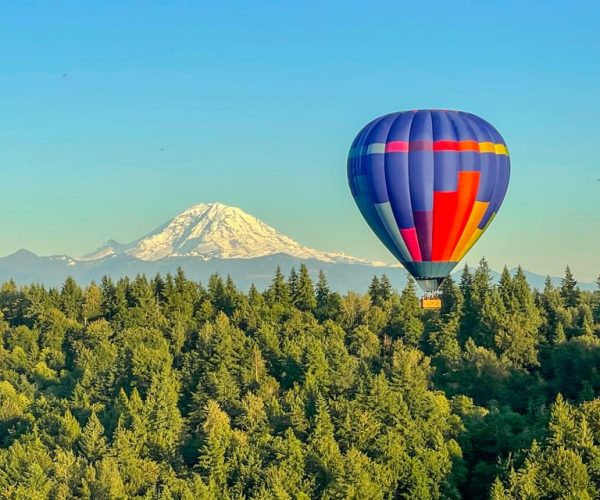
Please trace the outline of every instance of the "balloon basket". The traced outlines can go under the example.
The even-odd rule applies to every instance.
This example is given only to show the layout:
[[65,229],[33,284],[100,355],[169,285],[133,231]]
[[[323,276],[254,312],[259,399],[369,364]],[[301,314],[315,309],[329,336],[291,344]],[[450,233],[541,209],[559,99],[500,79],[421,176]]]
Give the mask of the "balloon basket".
[[442,304],[441,300],[438,295],[432,294],[425,294],[420,300],[420,304],[422,309],[437,310],[441,309]]

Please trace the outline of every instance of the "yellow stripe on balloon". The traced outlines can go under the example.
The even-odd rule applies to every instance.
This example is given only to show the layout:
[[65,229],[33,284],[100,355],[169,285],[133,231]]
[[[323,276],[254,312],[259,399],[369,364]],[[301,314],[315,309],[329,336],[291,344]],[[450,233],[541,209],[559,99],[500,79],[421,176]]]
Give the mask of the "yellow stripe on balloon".
[[457,244],[451,256],[450,260],[457,263],[460,259],[459,257],[464,254],[463,250],[467,246],[479,223],[482,219],[489,204],[488,202],[475,201],[467,223]]
[[475,232],[467,244],[467,245],[462,253],[459,258],[460,261],[469,251],[475,244],[481,236],[486,230],[494,218],[496,214],[494,212],[490,217],[484,228],[482,229],[477,228]]
[[496,154],[502,154],[508,156],[509,156],[509,153],[507,147],[503,144],[495,144],[495,150]]
[[468,252],[473,246],[483,233],[483,229],[476,228],[475,232],[472,234],[467,244],[464,248],[463,250],[458,257],[457,261],[463,260],[462,259]]
[[491,142],[480,142],[479,145],[479,151],[482,153],[497,153],[496,148],[497,145]]

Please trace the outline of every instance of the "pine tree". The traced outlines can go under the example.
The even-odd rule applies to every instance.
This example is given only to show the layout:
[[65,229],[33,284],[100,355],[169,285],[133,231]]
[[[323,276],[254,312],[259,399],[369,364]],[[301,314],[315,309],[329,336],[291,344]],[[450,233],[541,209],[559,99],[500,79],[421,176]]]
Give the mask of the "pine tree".
[[371,303],[378,306],[381,305],[382,300],[380,294],[380,282],[378,276],[374,275],[369,286],[368,292],[371,299]]
[[[151,286],[158,305],[161,306],[164,299],[164,294],[166,285],[165,281],[158,272],[151,281]],[[178,268],[178,272],[179,270],[182,268]]]
[[287,281],[290,295],[292,303],[294,304],[298,301],[298,297],[299,289],[298,274],[293,266],[290,271],[289,276]]
[[82,313],[84,324],[86,326],[88,322],[97,318],[101,315],[102,297],[102,290],[93,282],[86,288],[83,296]]
[[125,326],[135,326],[157,328],[161,328],[165,326],[165,321],[162,315],[159,304],[157,302],[155,293],[151,285],[146,276],[142,274],[137,276],[131,283],[128,291],[130,306],[125,317]]
[[73,278],[69,276],[65,281],[61,289],[60,299],[62,312],[70,319],[78,319],[80,314],[83,298],[83,293],[81,289],[77,284]]
[[315,315],[319,321],[324,321],[328,319],[336,319],[340,311],[341,299],[338,293],[334,292],[331,292],[324,272],[320,269],[315,295],[316,302]]
[[566,341],[566,337],[565,333],[564,328],[561,322],[558,322],[554,330],[552,337],[552,342],[555,346],[556,345],[560,344]]
[[460,333],[461,343],[465,343],[470,336],[478,345],[492,347],[494,343],[494,317],[502,314],[501,310],[502,301],[498,293],[492,295],[491,272],[486,260],[482,258],[475,272],[472,276],[466,267],[462,277],[460,287],[465,299]]
[[452,318],[461,318],[463,313],[464,298],[459,286],[457,286],[451,276],[448,276],[443,282],[440,288],[440,297],[442,304],[440,312],[441,317],[445,320]]
[[393,290],[391,284],[387,275],[383,274],[380,278],[376,276],[374,276],[370,284],[369,289],[369,293],[371,300],[372,304],[382,308],[391,298],[393,293]]
[[420,343],[424,330],[424,325],[420,318],[421,312],[418,298],[416,294],[416,288],[414,280],[409,277],[406,285],[402,292],[398,301],[394,306],[392,310],[389,325],[387,330],[391,338],[399,338],[409,345],[416,346]]
[[101,312],[108,320],[112,320],[115,316],[117,312],[117,297],[116,288],[111,278],[104,276],[101,281],[102,300],[101,305]]
[[295,301],[295,306],[302,311],[313,311],[317,304],[313,284],[309,274],[307,266],[305,264],[301,264],[299,270],[298,284],[297,297]]
[[75,443],[82,435],[82,431],[78,421],[72,414],[68,408],[62,418],[61,425],[61,437],[60,441],[61,447],[68,448],[72,448]]
[[517,367],[534,366],[538,364],[537,353],[537,348],[539,340],[539,330],[542,320],[523,271],[520,266],[515,275],[503,290],[500,286],[497,292],[494,290],[489,297],[492,298],[498,295],[502,304],[494,306],[492,301],[488,302],[488,306],[484,309],[484,317],[489,318],[489,325],[495,336],[495,347],[500,355]]
[[181,440],[183,427],[183,421],[178,407],[179,391],[180,385],[173,373],[166,369],[162,373],[155,375],[152,380],[145,403],[146,426],[148,430],[148,445],[151,451],[151,456],[159,462],[176,462],[175,451]]
[[309,452],[307,459],[309,471],[313,472],[316,482],[317,492],[324,494],[327,490],[337,478],[342,476],[344,467],[343,460],[338,444],[335,439],[334,434],[334,428],[326,402],[322,396],[318,395],[316,401],[316,413],[314,419],[313,426],[309,440]]
[[512,277],[509,272],[507,267],[504,266],[498,285],[499,294],[503,301],[507,307],[510,303],[514,295],[513,290],[513,284]]
[[84,456],[91,462],[93,462],[101,458],[107,450],[107,442],[104,436],[104,428],[102,425],[95,412],[92,412],[85,427],[84,427],[80,443],[80,448]]
[[249,287],[248,298],[249,304],[253,307],[255,307],[260,306],[263,302],[263,298],[262,296],[254,284],[251,284],[250,289]]
[[225,282],[223,306],[222,307],[223,312],[229,316],[232,316],[238,306],[240,299],[240,295],[230,275],[228,275]]
[[581,327],[581,335],[585,335],[592,336],[594,332],[593,323],[591,319],[588,315],[584,315]]
[[568,265],[565,271],[565,275],[561,281],[560,294],[564,301],[566,307],[578,307],[580,300],[580,292],[577,286],[577,282],[574,278],[570,269]]
[[380,277],[380,282],[379,293],[382,304],[384,304],[391,299],[393,293],[393,289],[390,281],[385,273]]
[[510,497],[506,493],[503,485],[499,478],[496,478],[493,483],[492,488],[490,494],[490,500],[510,500]]
[[228,471],[232,464],[228,460],[229,449],[231,445],[232,437],[232,430],[230,426],[230,417],[224,412],[215,401],[209,401],[206,407],[205,412],[206,417],[203,425],[203,433],[204,437],[198,461],[203,476],[210,482],[214,483],[216,487],[221,493],[225,494],[227,490],[227,483]]
[[318,279],[316,287],[316,293],[317,311],[323,312],[326,308],[328,304],[329,295],[331,294],[325,273],[321,270],[319,270]]
[[127,497],[125,485],[118,466],[117,460],[113,457],[106,456],[96,463],[96,480],[91,483],[90,487],[92,491],[93,498],[119,499]]
[[271,284],[266,293],[266,297],[271,305],[275,304],[286,305],[290,303],[290,293],[289,288],[287,284],[279,266],[278,266],[276,270],[276,274],[271,283]]
[[225,285],[222,279],[218,273],[214,273],[209,277],[208,286],[208,291],[210,298],[210,300],[216,311],[222,311],[224,312],[227,307],[227,299],[226,294]]

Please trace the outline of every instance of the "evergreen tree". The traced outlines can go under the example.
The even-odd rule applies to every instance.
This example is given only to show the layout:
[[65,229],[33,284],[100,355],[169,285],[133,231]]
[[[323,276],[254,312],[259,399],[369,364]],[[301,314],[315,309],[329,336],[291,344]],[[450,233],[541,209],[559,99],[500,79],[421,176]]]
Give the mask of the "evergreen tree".
[[279,304],[284,306],[290,303],[290,291],[279,265],[276,270],[275,276],[271,283],[271,284],[266,293],[267,299],[271,305],[275,304]]
[[299,269],[298,286],[296,299],[293,304],[301,311],[313,311],[317,306],[315,293],[312,281],[309,275],[308,269],[305,264],[301,264]]
[[183,424],[182,418],[177,405],[179,397],[179,383],[175,377],[169,370],[165,369],[161,373],[154,376],[151,383],[145,403],[145,419],[147,423],[148,435],[148,446],[151,451],[150,456],[159,462],[175,462],[176,456],[175,452],[182,438]]
[[406,285],[401,294],[397,304],[393,307],[388,330],[389,334],[392,338],[401,338],[406,344],[416,346],[420,343],[424,330],[424,325],[420,318],[421,311],[419,301],[416,294],[416,288],[414,280],[409,277]]
[[88,321],[92,321],[101,315],[102,297],[102,291],[93,281],[85,290],[83,298],[82,313],[84,325],[87,325]]
[[115,285],[111,278],[104,276],[101,281],[102,300],[101,305],[101,311],[107,319],[112,320],[116,316],[118,307],[117,300],[117,294]]
[[323,321],[327,319],[335,319],[339,315],[341,300],[339,295],[335,292],[331,292],[324,272],[320,269],[318,280],[316,287],[315,297],[316,301],[315,315],[319,321]]
[[504,304],[507,305],[511,302],[514,296],[514,290],[512,277],[506,266],[504,266],[498,285],[498,290],[501,298]]
[[442,304],[440,315],[445,319],[455,318],[460,319],[463,313],[464,298],[460,287],[456,285],[451,276],[448,276],[442,283],[440,290],[440,297]]
[[84,456],[91,462],[93,462],[101,458],[107,449],[107,442],[104,433],[104,428],[102,425],[95,412],[92,412],[84,429],[81,437],[80,448]]
[[206,407],[206,415],[203,427],[204,438],[198,462],[202,474],[213,487],[223,495],[229,490],[227,486],[228,480],[229,468],[233,465],[229,462],[228,457],[231,451],[233,436],[233,432],[230,426],[230,420],[227,414],[220,409],[218,404],[213,401],[209,401]]
[[378,276],[374,275],[372,279],[368,289],[370,298],[372,304],[380,306],[382,303],[382,299],[380,293],[380,282]]
[[157,302],[155,293],[150,283],[145,275],[139,275],[132,281],[128,291],[128,295],[130,307],[126,314],[123,315],[125,326],[135,326],[157,328],[161,328],[165,326],[165,321],[160,310],[159,302]]
[[[158,272],[151,281],[151,285],[153,293],[156,298],[157,304],[162,305],[165,295],[165,291],[166,283],[162,276]],[[178,268],[178,273],[180,269],[183,274],[182,268]]]
[[580,300],[580,292],[577,286],[577,282],[574,278],[570,269],[568,265],[565,271],[565,275],[561,281],[560,294],[564,301],[566,307],[578,307]]
[[321,269],[319,272],[315,295],[316,301],[317,317],[322,320],[326,313],[331,292],[329,287],[325,273]]
[[298,274],[293,266],[290,271],[289,276],[287,281],[291,300],[293,304],[296,304],[298,300],[299,289]]
[[393,293],[393,289],[390,281],[387,275],[385,273],[380,277],[380,281],[379,294],[383,305],[392,298]]
[[65,281],[61,289],[60,300],[61,302],[60,307],[63,313],[70,319],[77,319],[80,313],[83,299],[83,293],[81,289],[77,284],[73,278],[69,276]]
[[[503,305],[492,306],[493,302],[488,302],[491,306],[489,315],[491,328],[495,333],[495,346],[499,354],[516,367],[534,366],[538,364],[537,353],[539,327],[542,321],[525,276],[520,266],[514,277],[504,281],[498,289],[498,295]],[[495,297],[495,290],[489,297]]]
[[552,336],[551,340],[554,345],[557,345],[562,343],[566,341],[566,338],[564,328],[561,322],[557,323],[554,332],[553,331]]

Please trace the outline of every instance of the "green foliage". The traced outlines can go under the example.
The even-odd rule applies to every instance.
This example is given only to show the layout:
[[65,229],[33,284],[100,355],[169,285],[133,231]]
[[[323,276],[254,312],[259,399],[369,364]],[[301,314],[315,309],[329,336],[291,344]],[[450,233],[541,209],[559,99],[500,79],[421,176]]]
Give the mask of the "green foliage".
[[570,269],[568,265],[565,271],[565,275],[561,281],[560,294],[563,300],[566,307],[578,307],[580,300],[580,292],[577,286],[577,282],[574,278]]
[[534,442],[524,459],[523,464],[520,468],[511,470],[507,478],[507,485],[503,486],[497,479],[493,491],[497,498],[517,499],[522,498],[542,498],[589,499],[598,498],[600,491],[598,480],[600,449],[600,436],[590,429],[589,420],[597,417],[599,399],[590,404],[577,408],[565,402],[559,394],[551,413],[548,435],[541,445]]
[[441,287],[442,311],[422,311],[413,280],[398,294],[385,275],[373,278],[367,294],[349,292],[343,296],[331,291],[323,271],[314,285],[304,264],[285,278],[279,268],[269,288],[261,294],[254,286],[245,294],[228,278],[212,275],[205,287],[186,278],[181,268],[173,275],[102,281],[82,288],[70,278],[58,289],[4,283],[0,288],[0,497],[17,499],[128,498],[191,499],[267,498],[444,499],[596,498],[600,497],[600,286],[594,294],[580,291],[568,269],[560,289],[547,282],[543,292],[531,291],[521,269],[512,274],[506,268],[495,286],[488,265],[483,260],[473,274],[467,267],[457,285],[449,277]]

